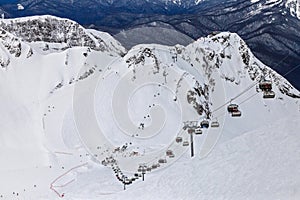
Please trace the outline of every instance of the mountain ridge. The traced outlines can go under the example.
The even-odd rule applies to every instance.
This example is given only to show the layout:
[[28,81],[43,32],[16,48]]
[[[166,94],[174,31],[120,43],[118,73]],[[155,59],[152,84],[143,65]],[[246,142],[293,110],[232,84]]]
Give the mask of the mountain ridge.
[[[45,15],[43,16],[38,16],[21,18],[0,20],[1,28],[4,32],[1,34],[6,34],[6,30],[10,34],[14,34],[15,39],[11,38],[10,40],[18,40],[18,38],[29,43],[38,43],[42,42],[45,44],[38,44],[45,48],[40,52],[52,52],[48,50],[55,52],[63,51],[69,48],[80,46],[81,47],[87,47],[93,50],[110,53],[112,52],[116,52],[118,56],[122,56],[126,55],[126,49],[112,37],[106,33],[90,29],[86,29],[84,28],[74,21],[49,15]],[[217,37],[219,33],[215,33],[208,36],[208,38],[217,38],[212,40],[215,42],[221,40],[227,41],[223,37],[227,38],[232,35],[240,40],[242,45],[240,48],[246,48],[245,54],[241,55],[244,57],[250,57],[248,54],[249,50],[245,42],[236,34],[229,33],[229,36],[225,36]],[[15,57],[19,57],[21,53],[21,44],[16,42],[15,46],[8,46],[11,54],[15,54]],[[196,41],[188,45],[187,48],[192,46],[200,41],[206,40],[203,36]],[[62,46],[60,49],[55,46],[52,47],[51,44],[56,44]],[[218,54],[217,56],[217,60],[223,60]],[[249,65],[248,61],[244,60],[244,64]],[[3,35],[2,38],[6,38]],[[213,35],[217,34],[217,36]]]

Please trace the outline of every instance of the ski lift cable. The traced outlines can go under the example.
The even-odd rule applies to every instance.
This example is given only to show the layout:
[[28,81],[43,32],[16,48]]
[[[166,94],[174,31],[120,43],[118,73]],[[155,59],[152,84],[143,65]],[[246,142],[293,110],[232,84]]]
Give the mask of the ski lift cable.
[[240,104],[240,105],[248,101],[254,97],[259,94],[258,92],[254,94],[247,98],[238,104]]
[[236,99],[244,94],[252,88],[259,82],[257,81],[254,82],[254,83],[250,85],[243,91],[234,97],[229,100],[230,101],[225,102],[225,103],[214,110],[211,112],[213,113],[217,111],[228,104],[229,103]]
[[[259,94],[258,92],[254,94],[247,98],[238,104],[241,105],[252,99],[254,97]],[[216,119],[226,114],[226,111],[223,112],[219,115],[213,118],[214,119]]]
[[[152,159],[144,163],[144,165],[148,165],[152,163],[156,163],[158,159],[163,158],[161,157],[166,158],[165,153],[162,154],[160,154],[156,156]],[[166,149],[170,149],[170,148],[175,142],[174,140],[171,144],[167,145]],[[184,131],[180,130],[182,131],[177,135],[182,137],[184,135]]]
[[[211,112],[213,113],[225,106],[233,100],[237,99],[240,96],[245,93],[259,82],[257,81],[256,80],[255,84],[251,85],[245,90],[239,94],[235,97],[230,100],[224,104],[220,106],[216,109],[213,111]],[[289,74],[295,70],[300,67],[300,64],[294,67],[282,76],[285,76]],[[256,94],[252,95],[245,100],[240,103],[241,104],[245,103],[246,102],[251,99],[258,94],[260,93],[254,93]],[[221,116],[227,112],[224,112],[217,117],[214,118],[217,118]]]
[[[300,67],[300,64],[294,67],[289,71],[282,76],[285,76],[289,74],[295,70]],[[251,96],[239,104],[242,104],[250,99],[260,93],[255,93],[255,94]],[[237,98],[236,96],[235,98]]]
[[[232,101],[236,99],[241,96],[248,91],[253,87],[260,81],[258,80],[256,81],[251,85],[239,94],[225,103],[214,110],[211,112],[213,113],[225,106]],[[285,76],[289,74],[295,70],[300,67],[300,64],[294,67],[289,71],[282,76]],[[289,54],[286,56],[278,63],[277,63],[276,67],[277,66],[289,56]]]

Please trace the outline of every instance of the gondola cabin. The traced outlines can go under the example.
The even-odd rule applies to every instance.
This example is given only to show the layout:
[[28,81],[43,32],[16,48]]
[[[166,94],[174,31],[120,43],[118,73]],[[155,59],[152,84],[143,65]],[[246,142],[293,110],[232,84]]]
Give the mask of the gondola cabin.
[[271,81],[263,81],[259,83],[259,88],[264,91],[268,91],[272,90],[272,85]]
[[275,92],[273,91],[265,91],[263,95],[263,98],[275,98]]
[[207,120],[203,120],[200,124],[200,127],[203,128],[209,128],[209,122]]
[[238,110],[238,105],[236,104],[230,104],[230,106],[229,104],[227,108],[228,112],[232,113],[233,112],[237,112]]
[[231,113],[231,116],[234,117],[241,117],[241,111],[235,111]]

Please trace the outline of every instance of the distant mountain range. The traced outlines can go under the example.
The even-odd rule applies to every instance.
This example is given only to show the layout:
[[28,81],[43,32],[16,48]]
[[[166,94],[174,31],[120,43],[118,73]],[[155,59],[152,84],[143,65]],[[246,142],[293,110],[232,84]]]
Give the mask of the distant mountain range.
[[[6,17],[17,17],[33,15],[49,14],[72,19],[88,27],[108,32],[116,37],[127,48],[139,43],[148,43],[155,42],[172,45],[176,43],[187,45],[191,39],[196,39],[207,35],[215,31],[229,31],[238,33],[247,43],[257,57],[265,63],[283,75],[294,67],[300,63],[300,38],[299,34],[300,26],[300,7],[296,0],[206,0],[202,1],[190,0],[156,0],[150,1],[146,0],[142,1],[138,0],[87,0],[83,1],[77,0],[23,0],[13,3],[6,4],[1,6],[0,12],[5,13]],[[297,74],[300,74],[300,69],[296,69],[295,73],[291,73],[286,77],[300,90],[300,82]],[[16,3],[20,3],[24,6],[25,10],[18,10]]]

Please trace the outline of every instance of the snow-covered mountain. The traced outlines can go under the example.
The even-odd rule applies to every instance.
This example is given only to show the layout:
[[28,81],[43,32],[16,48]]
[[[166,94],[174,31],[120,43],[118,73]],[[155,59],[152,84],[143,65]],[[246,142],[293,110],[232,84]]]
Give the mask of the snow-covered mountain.
[[[2,114],[0,118],[0,156],[4,161],[1,165],[0,197],[6,199],[142,199],[224,199],[274,199],[278,198],[295,199],[299,198],[300,178],[296,170],[300,167],[299,152],[300,138],[298,133],[300,114],[300,93],[284,78],[256,58],[242,39],[235,33],[223,32],[202,37],[187,46],[167,46],[151,44],[140,44],[127,51],[109,34],[93,30],[88,30],[71,20],[48,16],[1,20],[0,39],[0,110]],[[193,136],[195,158],[190,157],[191,138],[188,132],[193,130],[206,120],[211,126],[213,122],[219,122],[219,127],[202,128],[202,134]],[[269,80],[276,98],[264,99],[259,83]],[[227,106],[232,103],[238,104],[242,117],[232,117],[227,111]],[[143,174],[141,168],[145,168],[145,181],[141,181]],[[124,192],[122,181],[134,184],[127,184]]]
[[87,30],[85,29],[77,23],[73,21],[65,19],[57,18],[50,16],[44,16],[40,17],[34,17],[22,18],[14,20],[1,20],[1,28],[10,33],[18,37],[27,42],[32,43],[39,46],[42,51],[46,51],[53,50],[51,51],[65,50],[69,48],[78,46],[83,47],[88,47],[94,50],[110,52],[117,52],[119,55],[124,54],[125,50],[121,45],[121,44],[114,40],[109,34],[91,30]]
[[[180,42],[176,39],[183,38],[179,35],[186,35],[193,39],[205,36],[215,31],[228,31],[238,33],[247,43],[252,51],[261,61],[270,66],[281,74],[285,74],[299,64],[300,46],[300,38],[298,32],[300,29],[300,21],[294,14],[290,15],[290,11],[295,12],[296,1],[273,1],[261,0],[259,1],[214,1],[204,2],[197,7],[194,7],[189,13],[182,15],[167,15],[135,17],[134,15],[127,16],[128,21],[124,24],[130,24],[130,26],[123,26],[121,20],[119,21],[114,17],[116,24],[107,27],[104,20],[100,26],[102,30],[106,30],[112,33],[116,32],[116,36],[122,44],[127,45],[134,43],[136,37],[142,38],[146,41],[159,42],[158,38],[168,38],[164,41],[173,41]],[[291,73],[285,77],[299,89],[300,85],[298,77],[299,69],[296,69],[295,73]],[[181,44],[187,45],[190,40],[185,38]],[[174,44],[169,42],[169,46]],[[147,30],[147,34],[143,33]]]
[[[179,44],[186,45],[191,41],[207,35],[214,31],[228,31],[238,33],[247,43],[253,52],[261,61],[277,70],[280,74],[284,74],[293,68],[300,62],[299,57],[300,41],[298,31],[300,29],[299,10],[299,1],[295,0],[244,0],[240,1],[232,0],[208,0],[204,1],[188,0],[184,1],[172,0],[157,0],[153,1],[123,0],[119,1],[111,0],[87,0],[83,1],[75,0],[45,0],[20,0],[20,1],[8,4],[5,4],[0,7],[0,14],[4,13],[6,18],[49,14],[69,18],[74,20],[82,24],[86,27],[91,27],[117,36],[119,40],[126,48],[130,48],[141,41],[150,42],[158,42],[169,45]],[[296,88],[300,89],[300,84],[296,75],[299,71],[295,73],[289,74],[286,78],[295,85]],[[24,10],[17,10],[17,2],[24,6]],[[157,29],[153,29],[153,24],[156,24]]]

